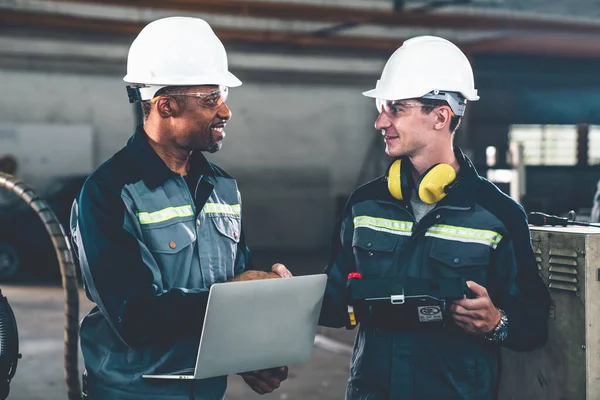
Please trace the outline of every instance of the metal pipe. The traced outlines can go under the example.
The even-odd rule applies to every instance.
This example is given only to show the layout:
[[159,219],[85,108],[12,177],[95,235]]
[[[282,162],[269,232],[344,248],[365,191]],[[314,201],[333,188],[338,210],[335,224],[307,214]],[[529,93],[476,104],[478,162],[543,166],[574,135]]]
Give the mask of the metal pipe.
[[0,172],[0,188],[5,188],[17,195],[37,213],[45,227],[56,251],[61,273],[65,299],[65,343],[64,364],[67,393],[69,400],[81,400],[81,389],[78,368],[78,333],[79,311],[79,294],[76,270],[69,242],[63,228],[55,215],[46,202],[28,185],[12,175]]

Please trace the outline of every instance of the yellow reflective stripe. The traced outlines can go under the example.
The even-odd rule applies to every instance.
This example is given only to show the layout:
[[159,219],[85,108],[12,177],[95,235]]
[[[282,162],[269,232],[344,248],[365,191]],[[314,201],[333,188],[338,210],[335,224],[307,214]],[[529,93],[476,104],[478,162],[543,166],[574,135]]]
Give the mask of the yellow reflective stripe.
[[241,212],[241,206],[238,204],[231,205],[219,203],[206,203],[203,209],[204,213],[217,213],[235,215],[239,215]]
[[495,249],[502,238],[502,235],[494,231],[469,228],[449,225],[438,224],[429,228],[425,234],[425,236],[437,237],[442,239],[472,243],[477,243],[487,245]]
[[399,235],[410,236],[412,231],[413,224],[412,222],[392,220],[367,216],[358,216],[353,219],[354,226],[357,228],[361,227],[383,232]]
[[137,214],[140,224],[150,224],[163,222],[171,219],[179,217],[194,216],[193,209],[191,205],[184,205],[186,206],[173,207],[169,207],[158,211],[152,212],[138,212]]
[[494,231],[469,228],[460,226],[455,226],[440,224],[436,224],[429,228],[431,230],[435,230],[440,232],[444,232],[450,234],[462,235],[488,239],[497,244],[502,239],[502,235]]

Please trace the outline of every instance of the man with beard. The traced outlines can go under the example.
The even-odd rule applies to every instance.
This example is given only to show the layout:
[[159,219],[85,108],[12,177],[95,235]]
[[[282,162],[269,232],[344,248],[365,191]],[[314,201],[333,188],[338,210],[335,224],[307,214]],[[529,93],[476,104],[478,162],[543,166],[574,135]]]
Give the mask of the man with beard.
[[[201,380],[147,380],[141,377],[147,374],[166,374],[194,367],[210,285],[227,281],[252,269],[242,227],[240,194],[235,180],[220,168],[206,160],[202,153],[220,151],[231,112],[226,103],[230,87],[240,86],[241,82],[228,71],[227,58],[223,45],[206,22],[196,18],[172,17],[151,22],[141,31],[130,47],[126,77],[130,102],[141,102],[144,119],[124,148],[98,168],[87,180],[72,207],[71,232],[80,263],[87,296],[97,305],[82,321],[80,329],[81,345],[85,363],[84,386],[85,397],[93,400],[186,399],[221,400],[225,395],[227,376]],[[287,367],[241,374],[246,382],[258,393],[272,392],[287,376]],[[280,276],[292,276],[282,264],[275,264],[271,269]]]
[[[356,326],[353,304],[347,304],[345,289],[349,278],[385,278],[397,285],[403,278],[422,283],[421,279],[438,279],[437,286],[445,279],[464,280],[472,295],[448,306],[422,307],[406,305],[372,305],[359,321],[360,325],[355,344],[346,396],[346,400],[446,399],[492,400],[497,385],[501,347],[522,351],[539,348],[546,343],[548,334],[549,294],[538,273],[525,213],[522,207],[477,173],[472,163],[452,142],[468,102],[479,100],[469,59],[454,44],[442,38],[425,36],[408,40],[390,57],[375,88],[363,94],[375,98],[378,114],[374,127],[381,131],[388,155],[396,158],[387,174],[355,190],[348,201],[332,240],[331,260],[326,270],[329,277],[320,323],[331,327]],[[387,298],[398,303],[404,300],[404,286],[393,288],[396,301],[388,293],[368,293],[371,298]],[[419,301],[429,301],[426,292]]]

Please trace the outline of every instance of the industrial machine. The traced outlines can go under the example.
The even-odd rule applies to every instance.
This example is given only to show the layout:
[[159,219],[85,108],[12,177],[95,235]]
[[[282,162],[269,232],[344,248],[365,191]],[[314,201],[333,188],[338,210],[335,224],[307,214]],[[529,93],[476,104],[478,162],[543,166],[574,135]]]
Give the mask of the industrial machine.
[[535,227],[531,226],[532,243],[539,271],[551,294],[552,304],[549,321],[549,340],[544,348],[530,352],[519,353],[503,349],[499,400],[541,399],[548,400],[600,400],[600,228],[579,226],[551,227]]

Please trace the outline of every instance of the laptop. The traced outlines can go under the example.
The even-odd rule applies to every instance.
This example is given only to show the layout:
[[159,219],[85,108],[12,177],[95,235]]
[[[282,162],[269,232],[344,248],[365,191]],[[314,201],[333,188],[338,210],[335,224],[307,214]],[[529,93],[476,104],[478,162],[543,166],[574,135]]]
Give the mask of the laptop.
[[310,360],[327,279],[325,273],[296,277],[224,283],[218,283],[211,286],[198,351],[195,368],[161,375],[142,375],[146,379],[200,379],[304,363]]

